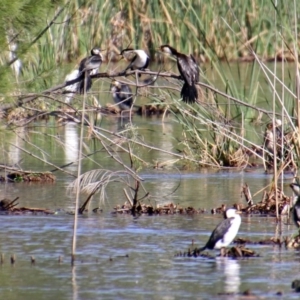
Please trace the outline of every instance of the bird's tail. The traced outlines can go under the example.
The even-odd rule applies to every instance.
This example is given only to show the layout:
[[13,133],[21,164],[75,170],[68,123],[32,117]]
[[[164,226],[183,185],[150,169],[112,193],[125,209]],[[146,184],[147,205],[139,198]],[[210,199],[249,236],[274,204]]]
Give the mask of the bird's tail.
[[92,81],[90,75],[88,74],[86,74],[86,77],[83,73],[81,76],[82,76],[82,80],[80,82],[79,89],[79,93],[82,94],[83,94],[85,90],[86,92],[91,89],[92,85]]
[[198,91],[195,85],[191,85],[191,86],[187,83],[185,82],[182,88],[181,92],[181,96],[184,102],[194,104],[198,97]]
[[204,252],[202,251],[206,250],[206,246],[203,247],[198,249],[199,252]]

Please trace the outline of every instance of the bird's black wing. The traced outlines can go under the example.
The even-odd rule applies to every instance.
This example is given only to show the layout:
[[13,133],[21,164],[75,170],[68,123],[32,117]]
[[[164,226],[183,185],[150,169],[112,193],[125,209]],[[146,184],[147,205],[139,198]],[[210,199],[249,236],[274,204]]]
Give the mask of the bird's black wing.
[[187,55],[177,56],[177,63],[178,69],[182,77],[186,83],[191,86],[195,84],[195,83],[199,81],[199,68],[196,62],[193,57],[185,56]]
[[79,66],[79,71],[82,72],[86,71],[90,71],[92,70],[100,67],[102,60],[100,56],[94,55],[95,56],[90,56],[86,58],[84,58],[81,62]]
[[225,233],[227,232],[231,225],[232,221],[235,218],[229,218],[224,220],[220,223],[219,223],[212,233],[207,243],[203,249],[203,250],[207,248],[208,249],[212,250],[217,242],[222,239]]
[[89,58],[90,57],[85,57],[87,58],[82,59],[79,65],[79,69],[78,67],[79,72],[83,72],[84,71],[86,62]]
[[300,200],[298,204],[298,199],[294,206],[293,211],[293,216],[295,224],[298,227],[300,227]]
[[193,62],[193,66],[192,68],[194,69],[193,72],[195,76],[194,81],[195,83],[199,82],[199,70],[200,72],[197,62],[192,54],[190,54],[190,56]]
[[137,56],[139,55],[135,54],[130,63],[126,68],[124,71],[127,71],[129,69],[134,70],[133,65],[134,67],[134,63],[137,58]]

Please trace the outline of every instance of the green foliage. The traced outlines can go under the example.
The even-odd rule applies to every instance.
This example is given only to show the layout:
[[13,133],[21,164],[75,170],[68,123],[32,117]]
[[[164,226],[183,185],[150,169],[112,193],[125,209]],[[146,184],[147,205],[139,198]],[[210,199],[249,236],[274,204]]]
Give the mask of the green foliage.
[[33,42],[43,29],[47,27],[47,23],[54,14],[55,10],[62,1],[60,0],[25,0],[21,1],[1,0],[0,23],[0,46],[2,50],[0,57],[1,66],[0,79],[0,93],[14,92],[14,87],[16,80],[12,72],[10,65],[14,57],[10,56],[12,50],[23,62],[26,62],[26,55],[32,51],[31,47]]
[[[199,58],[207,58],[213,62],[219,59],[229,60],[251,56],[250,46],[260,57],[271,58],[281,53],[281,39],[275,39],[276,29],[283,37],[286,45],[293,49],[294,36],[292,20],[294,12],[293,1],[278,2],[278,7],[274,7],[272,2],[255,0],[247,1],[195,0],[168,1],[158,0],[149,1],[87,0],[76,0],[68,2],[67,0],[31,0],[15,1],[3,0],[1,3],[3,8],[0,13],[0,47],[5,50],[0,54],[0,64],[5,65],[10,61],[9,54],[9,47],[14,43],[18,44],[17,54],[22,60],[24,75],[27,87],[32,91],[38,91],[43,88],[51,86],[61,80],[55,73],[58,67],[67,62],[79,62],[81,58],[87,54],[93,46],[98,46],[107,51],[107,59],[118,59],[116,55],[122,48],[131,47],[145,48],[151,55],[151,59],[155,58],[157,46],[168,43],[186,53],[192,53]],[[9,90],[15,81],[7,72],[11,72],[10,67],[1,72],[0,85],[0,93]],[[66,5],[62,13],[44,34],[39,36],[62,6]],[[275,24],[275,15],[278,20]]]

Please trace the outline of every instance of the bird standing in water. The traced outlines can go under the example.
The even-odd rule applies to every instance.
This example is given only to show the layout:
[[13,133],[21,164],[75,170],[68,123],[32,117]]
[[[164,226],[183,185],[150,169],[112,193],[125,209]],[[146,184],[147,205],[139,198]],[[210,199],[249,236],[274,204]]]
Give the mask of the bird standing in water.
[[300,185],[297,183],[291,183],[290,186],[295,194],[296,194],[297,198],[297,199],[293,206],[292,214],[293,220],[297,228],[299,229],[300,225]]
[[172,47],[168,45],[162,45],[159,49],[163,52],[172,55],[176,57],[177,61],[177,66],[181,76],[184,81],[184,84],[181,91],[181,96],[184,102],[189,103],[193,103],[197,100],[198,96],[198,92],[195,84],[199,81],[199,68],[194,57],[191,55],[187,55],[180,53]]
[[224,212],[225,221],[224,219],[220,224],[219,223],[212,233],[208,241],[204,247],[200,249],[200,253],[206,249],[221,249],[221,256],[225,256],[222,250],[230,244],[234,239],[238,232],[241,222],[241,218],[238,211],[235,209],[229,209]]
[[132,92],[130,88],[127,84],[118,82],[119,81],[113,80],[112,83],[111,91],[113,96],[114,101],[119,107],[121,111],[126,110],[130,110],[133,103],[132,94]]
[[79,90],[80,93],[84,93],[85,90],[86,92],[90,89],[92,85],[92,81],[90,76],[98,72],[99,67],[100,67],[103,60],[103,57],[99,48],[93,48],[91,51],[91,56],[84,58],[80,63],[78,71],[79,71],[79,76],[80,76],[82,80],[80,81]]
[[148,67],[150,59],[147,53],[143,50],[137,49],[138,50],[130,49],[125,49],[121,51],[120,55],[127,59],[131,56],[130,63],[122,73],[127,73],[125,72],[129,69],[134,70],[144,70]]

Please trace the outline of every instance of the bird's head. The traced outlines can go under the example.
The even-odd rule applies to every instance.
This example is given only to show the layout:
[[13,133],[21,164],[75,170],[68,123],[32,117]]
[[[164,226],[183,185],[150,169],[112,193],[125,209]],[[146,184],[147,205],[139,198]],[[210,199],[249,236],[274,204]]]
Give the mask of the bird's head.
[[176,54],[177,52],[174,48],[166,44],[167,45],[162,45],[158,48],[161,52],[172,55]]
[[125,59],[125,61],[130,61],[134,58],[135,54],[133,49],[124,49],[120,52],[121,58],[121,59]]
[[135,50],[131,48],[129,48],[121,50],[120,54],[122,57],[123,58],[128,59],[128,57],[135,53]]
[[231,218],[233,218],[240,214],[241,214],[241,212],[233,208],[229,208],[231,209],[227,209],[224,214],[226,219]]
[[102,61],[103,61],[103,55],[101,53],[101,49],[96,47],[91,50],[91,55],[94,56],[99,56]]
[[121,86],[120,82],[114,79],[113,81],[112,79],[111,85],[116,87],[120,87]]
[[101,51],[100,48],[95,47],[95,49],[94,47],[91,51],[91,55],[101,55]]

